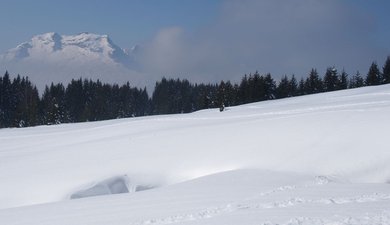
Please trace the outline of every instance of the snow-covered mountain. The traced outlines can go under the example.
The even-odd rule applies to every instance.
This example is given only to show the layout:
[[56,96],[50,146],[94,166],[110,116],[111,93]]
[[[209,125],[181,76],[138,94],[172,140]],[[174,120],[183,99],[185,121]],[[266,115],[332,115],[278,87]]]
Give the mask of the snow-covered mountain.
[[130,54],[113,43],[111,39],[106,35],[100,35],[89,33],[82,33],[75,35],[60,35],[57,33],[52,32],[34,36],[29,42],[25,42],[6,52],[2,57],[8,61],[46,61],[58,63],[70,62],[75,63],[83,63],[97,60],[97,61],[112,65],[119,64],[130,66],[132,60]]
[[268,101],[227,108],[223,113],[215,108],[188,114],[154,116],[106,121],[0,130],[0,224],[13,225],[108,225],[161,225],[165,224],[250,225],[331,225],[390,225],[390,147],[389,143],[390,121],[390,85],[377,86]]
[[86,78],[98,79],[109,82],[121,82],[130,81],[135,83],[139,82],[139,75],[136,71],[136,64],[134,60],[133,50],[127,51],[118,46],[106,35],[101,35],[89,33],[82,33],[75,35],[61,35],[54,32],[34,36],[30,41],[22,43],[15,48],[9,50],[0,56],[0,68],[9,70],[11,74],[19,74],[30,77],[30,79],[40,87],[51,82],[66,82],[73,78],[85,77]]

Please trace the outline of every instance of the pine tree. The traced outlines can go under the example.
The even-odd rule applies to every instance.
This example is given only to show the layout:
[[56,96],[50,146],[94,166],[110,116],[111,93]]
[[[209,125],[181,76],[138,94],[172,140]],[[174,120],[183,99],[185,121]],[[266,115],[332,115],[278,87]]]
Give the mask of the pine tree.
[[358,70],[357,72],[350,80],[349,84],[349,88],[356,88],[364,86],[364,80],[361,76]]
[[267,86],[266,81],[264,76],[260,76],[260,75],[257,70],[252,77],[251,75],[248,80],[249,84],[249,95],[247,101],[248,102],[253,102],[262,101],[267,99]]
[[65,90],[64,86],[60,83],[55,85],[53,83],[49,86],[51,87],[46,86],[42,98],[42,104],[41,104],[43,116],[42,121],[43,124],[59,124],[64,122],[65,120]]
[[289,95],[291,96],[295,96],[299,95],[298,92],[298,85],[297,81],[294,74],[293,76],[292,74],[292,77],[290,81],[290,86],[289,90],[290,88]]
[[10,127],[11,125],[11,113],[12,115],[11,104],[12,106],[11,97],[12,93],[11,88],[11,82],[8,71],[6,71],[2,79],[0,93],[0,127]]
[[323,83],[321,79],[318,74],[317,70],[313,68],[310,72],[305,84],[306,88],[305,88],[307,93],[309,94],[322,92],[323,88]]
[[301,78],[298,86],[298,95],[303,95],[307,94],[305,82],[304,78]]
[[238,94],[239,104],[244,104],[249,102],[248,100],[250,96],[249,89],[249,84],[247,75],[245,74],[241,81],[239,86],[239,90]]
[[338,85],[340,82],[338,76],[338,74],[336,68],[332,67],[333,68],[327,68],[324,78],[324,85],[325,91],[334,91],[338,89]]
[[146,88],[142,89],[137,89],[134,91],[134,95],[138,97],[134,98],[136,99],[135,104],[135,111],[134,116],[143,116],[151,114],[151,102],[149,99],[149,97]]
[[14,83],[16,89],[15,93],[17,97],[16,105],[15,120],[15,125],[19,127],[32,126],[37,125],[39,121],[38,120],[38,109],[39,95],[35,86],[34,88],[28,78],[23,77],[20,79],[16,79],[16,83]]
[[381,75],[378,66],[376,62],[373,62],[370,67],[368,73],[366,77],[366,81],[365,82],[367,86],[373,85],[377,85],[381,84]]
[[196,88],[197,92],[195,93],[198,93],[196,103],[197,106],[195,107],[198,109],[206,109],[210,108],[210,97],[208,96],[208,92],[205,85],[203,84],[199,85],[197,85]]
[[383,83],[385,84],[390,83],[390,56],[388,56],[386,60],[385,64],[383,68]]
[[217,104],[220,110],[220,111],[224,111],[225,105],[226,100],[227,102],[227,95],[226,91],[225,82],[223,81],[222,80],[218,86],[217,93]]
[[28,126],[33,126],[40,125],[39,116],[39,94],[37,88],[30,83],[32,85],[28,87],[27,92],[27,96],[26,96],[28,104],[28,109],[27,113],[28,117],[27,122],[28,120]]
[[12,115],[11,119],[12,127],[23,127],[25,126],[24,115],[25,117],[24,112],[25,105],[23,101],[23,95],[22,84],[22,79],[19,74],[13,81],[11,85],[11,92],[12,92],[11,96],[12,104],[11,109]]
[[339,88],[336,88],[340,90],[347,89],[349,85],[348,84],[348,74],[344,71],[346,70],[343,70],[340,76],[338,87]]
[[[81,78],[77,80],[72,80],[67,86],[65,93],[65,103],[67,111],[68,116],[68,121],[71,122],[82,122],[83,120],[83,114],[86,102],[85,89],[84,91],[83,82]],[[106,96],[106,100],[108,100],[108,96]]]
[[268,73],[264,78],[265,99],[267,100],[274,99],[275,99],[276,95],[276,84],[272,77],[270,73]]
[[281,98],[290,97],[291,96],[290,87],[290,82],[286,74],[280,81],[276,89],[276,96],[277,98]]
[[225,84],[226,99],[225,100],[225,106],[231,106],[236,105],[236,101],[237,95],[238,85],[233,86],[231,82],[229,81],[228,80]]

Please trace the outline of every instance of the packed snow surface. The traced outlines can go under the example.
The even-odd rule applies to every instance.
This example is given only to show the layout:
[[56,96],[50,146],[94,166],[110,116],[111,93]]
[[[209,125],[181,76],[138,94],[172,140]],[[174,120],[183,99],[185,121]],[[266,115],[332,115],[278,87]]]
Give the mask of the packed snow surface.
[[[227,108],[223,113],[214,108],[189,114],[159,116],[19,129],[0,129],[0,224],[27,224],[31,225],[62,224],[127,224],[309,224],[390,224],[390,146],[389,142],[390,124],[390,85],[378,86],[262,102]],[[150,189],[141,192],[136,190]]]

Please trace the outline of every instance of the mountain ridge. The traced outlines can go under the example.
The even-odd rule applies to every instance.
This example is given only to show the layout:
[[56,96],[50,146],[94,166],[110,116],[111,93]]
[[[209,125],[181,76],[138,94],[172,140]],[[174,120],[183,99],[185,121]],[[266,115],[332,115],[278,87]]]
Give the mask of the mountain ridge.
[[22,43],[0,55],[0,69],[7,70],[12,74],[20,74],[24,76],[28,76],[37,86],[39,90],[44,90],[44,87],[52,82],[69,82],[80,77],[97,80],[98,79],[104,82],[115,83],[124,83],[129,81],[136,86],[145,86],[145,80],[141,75],[135,59],[135,54],[139,47],[135,46],[127,50],[119,46],[112,41],[108,35],[104,35],[86,32],[79,33],[74,35],[64,35],[54,32],[49,32],[33,36],[29,41]]

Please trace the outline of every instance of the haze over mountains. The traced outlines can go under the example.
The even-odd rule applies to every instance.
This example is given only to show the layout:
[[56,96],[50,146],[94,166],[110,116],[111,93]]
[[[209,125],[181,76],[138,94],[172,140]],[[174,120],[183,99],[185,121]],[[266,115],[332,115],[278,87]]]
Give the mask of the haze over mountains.
[[130,81],[136,85],[145,85],[145,83],[141,83],[140,75],[136,70],[137,67],[134,54],[136,47],[128,51],[118,46],[106,35],[101,35],[89,33],[82,33],[75,35],[62,35],[52,32],[34,36],[30,41],[22,43],[16,47],[8,51],[0,56],[0,65],[10,71],[11,74],[20,74],[24,76],[28,76],[41,90],[47,84],[51,82],[66,82],[72,79],[81,77],[95,79],[99,79],[105,82],[118,83]]
[[[388,55],[386,49],[382,49],[379,53],[365,48],[366,44],[357,44],[358,48],[349,49],[342,46],[317,43],[311,48],[306,43],[298,44],[290,40],[285,40],[292,44],[280,46],[268,45],[267,40],[276,38],[270,37],[263,40],[264,34],[249,35],[256,41],[247,40],[241,41],[234,36],[226,36],[220,37],[213,29],[209,29],[207,35],[200,33],[190,33],[179,27],[169,27],[160,30],[150,39],[141,41],[133,47],[126,46],[129,50],[117,44],[106,35],[87,33],[81,33],[74,35],[62,35],[54,32],[37,35],[0,55],[0,72],[7,70],[13,76],[17,75],[28,76],[41,92],[47,84],[61,82],[66,84],[73,78],[99,79],[104,82],[122,84],[129,81],[131,85],[141,88],[146,86],[149,92],[153,90],[155,82],[161,80],[162,77],[187,79],[192,82],[202,83],[226,81],[238,82],[245,74],[254,73],[257,69],[261,74],[270,73],[278,80],[283,76],[295,74],[297,78],[306,77],[312,68],[316,68],[321,76],[325,74],[326,68],[334,66],[340,70],[345,69],[348,74],[353,75],[358,71],[362,74],[366,74],[369,62],[373,60],[383,65],[383,59]],[[325,56],[321,47],[342,54],[340,55]],[[214,36],[208,40],[208,35]],[[286,51],[292,53],[286,55]],[[248,33],[243,31],[239,34]],[[358,59],[354,56],[363,57]],[[307,46],[302,48],[298,46]]]

